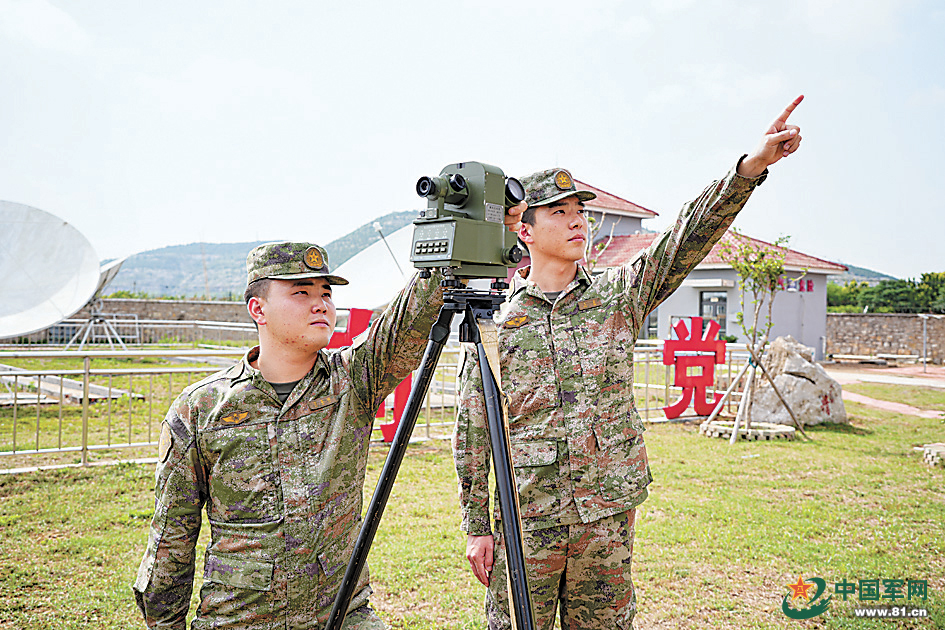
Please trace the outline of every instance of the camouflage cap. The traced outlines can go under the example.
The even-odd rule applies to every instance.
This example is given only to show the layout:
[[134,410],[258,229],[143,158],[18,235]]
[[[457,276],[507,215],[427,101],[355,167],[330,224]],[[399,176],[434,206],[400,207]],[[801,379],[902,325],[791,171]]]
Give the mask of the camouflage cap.
[[526,191],[526,201],[529,207],[546,205],[575,194],[581,201],[589,201],[596,198],[596,194],[589,191],[578,190],[569,172],[563,169],[556,168],[541,171],[528,175],[520,180]]
[[307,278],[325,278],[329,284],[340,285],[349,284],[346,279],[329,273],[327,250],[317,245],[301,242],[273,242],[258,246],[249,253],[246,264],[248,277],[247,285],[264,278],[291,280]]

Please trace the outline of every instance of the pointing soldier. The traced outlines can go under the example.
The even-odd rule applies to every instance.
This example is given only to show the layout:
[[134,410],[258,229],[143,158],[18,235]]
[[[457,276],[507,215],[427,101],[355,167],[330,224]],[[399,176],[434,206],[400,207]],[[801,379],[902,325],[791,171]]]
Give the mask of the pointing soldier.
[[[767,177],[767,167],[796,151],[801,141],[798,127],[786,124],[788,117],[804,97],[797,97],[767,129],[757,150],[741,158],[724,179],[711,184],[698,198],[684,206],[676,222],[631,262],[592,278],[582,265],[588,233],[584,202],[596,198],[593,192],[577,190],[567,170],[544,170],[522,179],[528,197],[518,236],[529,248],[532,264],[514,275],[508,300],[494,318],[498,327],[501,383],[509,401],[508,418],[512,457],[519,494],[526,566],[538,629],[551,629],[558,611],[563,629],[631,628],[636,606],[630,571],[636,507],[647,498],[647,485],[652,481],[642,433],[644,429],[633,400],[633,347],[648,314],[670,295],[724,234],[753,191]],[[489,447],[481,380],[475,354],[468,354],[461,378],[462,401],[454,438],[454,456],[458,475],[463,528],[468,534],[466,555],[477,578],[488,587],[485,606],[489,629],[510,628],[502,528],[497,509],[495,535],[489,524]]]
[[[258,246],[248,256],[247,308],[259,331],[259,345],[248,352],[240,363],[185,389],[171,407],[162,425],[156,480],[156,503],[147,548],[132,590],[149,627],[185,628],[194,577],[195,551],[204,506],[211,528],[194,628],[319,628],[328,617],[359,529],[368,446],[374,415],[379,403],[418,365],[443,295],[437,275],[425,280],[414,277],[373,326],[351,347],[326,351],[336,322],[331,287],[348,281],[329,272],[326,252],[316,244],[285,242]],[[343,627],[368,629],[385,628],[367,602],[372,590],[364,569]]]

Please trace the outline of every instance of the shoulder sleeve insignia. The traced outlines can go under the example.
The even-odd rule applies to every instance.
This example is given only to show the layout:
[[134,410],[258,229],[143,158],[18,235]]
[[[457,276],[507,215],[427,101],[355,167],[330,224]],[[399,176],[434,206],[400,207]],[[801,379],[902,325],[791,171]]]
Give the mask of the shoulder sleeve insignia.
[[580,301],[578,304],[578,308],[581,312],[587,310],[601,306],[602,302],[600,298],[587,299],[589,300]]
[[249,411],[243,412],[236,412],[223,417],[221,420],[222,422],[230,424],[235,424],[245,421],[249,415]]
[[163,422],[159,442],[159,451],[158,455],[160,463],[164,463],[168,458],[173,442],[173,436],[169,425],[167,422]]
[[517,328],[523,326],[528,320],[528,315],[520,315],[515,317],[510,318],[503,323],[503,327],[508,328]]

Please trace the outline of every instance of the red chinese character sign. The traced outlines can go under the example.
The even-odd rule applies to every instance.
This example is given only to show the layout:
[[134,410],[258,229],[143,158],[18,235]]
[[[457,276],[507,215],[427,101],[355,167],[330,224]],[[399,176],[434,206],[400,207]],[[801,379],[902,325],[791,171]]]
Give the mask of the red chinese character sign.
[[717,339],[721,325],[710,319],[703,334],[703,319],[699,317],[692,317],[690,323],[691,328],[687,329],[685,322],[681,320],[675,324],[674,329],[678,338],[666,340],[664,344],[663,357],[663,365],[675,365],[674,385],[682,388],[681,398],[673,404],[663,408],[666,417],[670,419],[679,417],[694,400],[694,409],[698,415],[709,416],[724,395],[715,393],[711,402],[706,400],[707,388],[714,384],[714,365],[725,363],[725,341]]
[[[338,348],[350,345],[354,342],[354,338],[368,329],[372,311],[365,309],[351,308],[349,312],[347,328],[345,331],[339,331],[334,333],[329,343],[328,348]],[[390,443],[393,439],[400,421],[404,412],[412,384],[412,375],[408,375],[398,386],[395,391],[394,407],[393,414],[394,418],[393,422],[379,425],[385,442]],[[385,404],[383,400],[374,417],[381,418],[385,417]]]

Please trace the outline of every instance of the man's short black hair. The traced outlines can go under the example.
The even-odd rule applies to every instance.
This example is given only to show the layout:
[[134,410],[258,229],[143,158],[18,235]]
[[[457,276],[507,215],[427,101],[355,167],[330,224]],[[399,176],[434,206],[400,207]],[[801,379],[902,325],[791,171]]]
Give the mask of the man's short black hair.
[[244,301],[248,304],[250,298],[255,297],[265,299],[267,296],[272,282],[272,278],[261,278],[249,284],[244,293]]
[[529,225],[534,227],[535,213],[535,207],[529,206],[525,210],[520,217],[521,222]]

